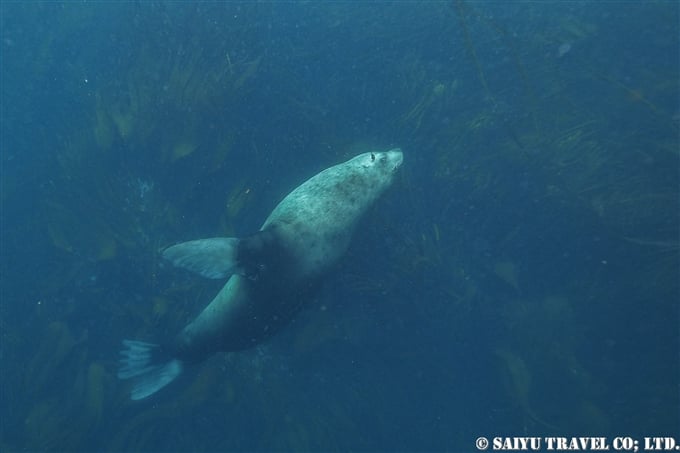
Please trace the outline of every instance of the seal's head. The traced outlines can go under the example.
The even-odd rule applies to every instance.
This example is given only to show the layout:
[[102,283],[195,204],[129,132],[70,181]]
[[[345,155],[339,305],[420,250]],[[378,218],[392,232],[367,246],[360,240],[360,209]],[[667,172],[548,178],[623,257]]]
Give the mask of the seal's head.
[[403,161],[403,155],[401,149],[397,148],[383,152],[369,152],[358,155],[346,163],[353,167],[358,167],[359,173],[363,174],[366,179],[370,181],[374,191],[380,193],[391,185],[393,178]]
[[397,148],[384,152],[370,152],[357,156],[357,159],[361,159],[364,166],[369,167],[374,167],[381,172],[385,172],[394,173],[401,165],[403,161],[403,155],[401,149]]

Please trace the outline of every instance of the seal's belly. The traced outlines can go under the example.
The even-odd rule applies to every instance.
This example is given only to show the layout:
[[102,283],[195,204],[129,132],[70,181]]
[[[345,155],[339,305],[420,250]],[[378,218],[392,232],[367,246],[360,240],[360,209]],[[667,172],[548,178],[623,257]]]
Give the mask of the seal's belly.
[[309,293],[315,288],[314,279],[281,279],[278,272],[273,272],[253,281],[238,275],[233,275],[213,300],[194,321],[185,327],[181,334],[180,343],[184,349],[196,355],[199,350],[207,354],[216,350],[229,351],[236,351],[252,347],[280,330],[301,308]]

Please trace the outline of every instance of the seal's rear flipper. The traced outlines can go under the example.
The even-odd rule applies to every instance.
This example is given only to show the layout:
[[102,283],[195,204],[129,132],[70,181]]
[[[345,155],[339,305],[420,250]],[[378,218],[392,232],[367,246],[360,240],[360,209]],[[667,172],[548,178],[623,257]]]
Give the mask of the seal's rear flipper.
[[139,400],[148,397],[172,382],[181,372],[183,367],[181,361],[177,359],[172,359],[165,361],[154,361],[154,353],[159,351],[159,345],[139,341],[123,340],[124,347],[121,351],[120,367],[116,376],[122,380],[131,379],[133,386],[131,392],[131,400]]
[[237,258],[239,239],[235,238],[210,238],[190,241],[171,246],[162,252],[163,257],[171,262],[176,266],[193,271],[205,277],[214,279],[226,277],[233,273],[237,273]]

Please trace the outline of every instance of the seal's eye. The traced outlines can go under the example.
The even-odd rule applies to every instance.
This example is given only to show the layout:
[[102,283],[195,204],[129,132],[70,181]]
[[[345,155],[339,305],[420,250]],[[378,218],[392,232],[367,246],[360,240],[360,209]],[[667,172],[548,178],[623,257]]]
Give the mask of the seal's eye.
[[373,153],[371,153],[371,160],[372,162],[375,161],[375,154]]

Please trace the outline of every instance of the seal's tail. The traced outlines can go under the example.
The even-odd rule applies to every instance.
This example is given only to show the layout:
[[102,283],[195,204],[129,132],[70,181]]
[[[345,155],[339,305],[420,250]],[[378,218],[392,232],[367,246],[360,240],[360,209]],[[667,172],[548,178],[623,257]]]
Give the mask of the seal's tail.
[[145,342],[130,340],[123,340],[123,348],[121,352],[120,366],[117,375],[120,380],[132,380],[131,400],[140,400],[149,396],[160,390],[175,379],[182,371],[183,365],[180,360],[172,358],[164,360],[159,356],[161,352],[159,345]]

